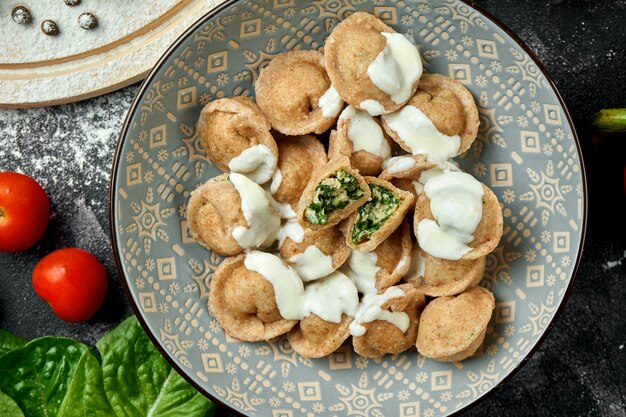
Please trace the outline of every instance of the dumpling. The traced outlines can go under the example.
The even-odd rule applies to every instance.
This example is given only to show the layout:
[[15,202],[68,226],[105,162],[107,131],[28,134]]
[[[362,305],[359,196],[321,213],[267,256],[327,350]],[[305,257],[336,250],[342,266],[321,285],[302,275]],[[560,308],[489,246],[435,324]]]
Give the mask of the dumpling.
[[295,208],[305,188],[312,176],[327,164],[328,160],[323,144],[314,136],[308,135],[286,138],[282,138],[278,142],[279,157],[277,169],[272,180],[270,188],[274,198],[281,203],[287,203]]
[[327,39],[324,50],[324,56],[326,68],[333,85],[344,100],[354,107],[374,115],[389,113],[398,109],[408,101],[416,90],[422,74],[422,64],[417,47],[402,34],[396,33],[393,29],[371,14],[357,11],[335,27]]
[[292,347],[297,353],[306,358],[320,358],[328,355],[338,349],[350,335],[349,328],[352,318],[346,314],[343,314],[340,323],[335,323],[324,320],[315,314],[312,314],[300,320],[297,324],[288,334],[288,339]]
[[373,250],[396,230],[402,222],[406,214],[414,202],[414,197],[412,193],[401,190],[394,186],[390,182],[373,177],[364,177],[371,191],[371,196],[366,203],[359,207],[357,211],[351,215],[345,224],[346,243],[355,250],[368,252]]
[[270,339],[288,332],[296,325],[297,320],[287,320],[282,317],[277,305],[273,286],[267,279],[257,272],[247,269],[244,262],[246,256],[242,255],[225,259],[214,273],[210,285],[209,307],[212,313],[224,329],[226,333],[232,337],[246,341],[260,341]]
[[356,250],[352,250],[350,256],[341,269],[341,271],[353,280],[359,292],[366,294],[383,290],[397,283],[407,272],[411,264],[412,243],[410,227],[405,219],[400,226],[386,239],[371,252],[363,252]]
[[278,157],[278,149],[275,141],[270,132],[271,126],[263,114],[254,102],[246,97],[235,97],[215,100],[204,107],[199,118],[197,130],[200,141],[209,158],[221,171],[242,173],[261,185],[270,180],[275,171]]
[[268,119],[273,128],[286,135],[303,135],[311,133],[321,134],[334,125],[343,106],[343,101],[332,86],[324,66],[322,52],[311,50],[298,50],[279,54],[262,70],[258,79],[255,84],[256,99],[259,106]]
[[[353,337],[353,345],[355,352],[364,357],[377,358],[387,354],[398,354],[414,346],[416,341],[421,312],[426,304],[425,295],[414,288],[411,284],[404,284],[394,288],[402,290],[403,294],[395,298],[389,298],[379,307],[387,313],[379,318],[361,324],[365,331],[362,335]],[[384,319],[395,313],[405,313],[408,325],[405,331],[392,322]]]
[[383,125],[388,134],[406,151],[412,154],[426,155],[431,160],[445,161],[468,150],[477,136],[479,121],[478,111],[472,95],[460,82],[441,75],[425,74],[421,80],[417,92],[403,108],[391,114],[383,115]]
[[463,360],[473,355],[481,345],[484,340],[488,323],[495,307],[495,300],[491,292],[481,287],[475,287],[457,296],[437,298],[429,303],[422,313],[418,332],[416,345],[418,350],[423,356],[440,361],[455,362]]
[[451,296],[457,295],[479,284],[484,275],[486,260],[485,256],[469,260],[447,260],[434,257],[423,252],[418,249],[413,255],[416,260],[416,271],[409,271],[404,280],[408,282],[415,282],[418,286],[419,290],[428,296],[432,297]]
[[347,217],[370,198],[371,193],[368,185],[358,171],[351,167],[349,159],[343,156],[336,156],[324,167],[312,177],[299,200],[297,213],[299,222],[303,227],[317,230],[334,226]]
[[336,350],[350,335],[349,328],[352,318],[357,312],[359,302],[357,289],[352,281],[346,276],[340,272],[335,272],[330,275],[307,285],[305,290],[305,294],[301,304],[305,306],[308,313],[300,321],[288,334],[288,339],[293,349],[303,357],[312,358],[317,358],[325,356]]
[[329,157],[331,158],[337,155],[349,156],[352,167],[356,168],[363,175],[376,176],[381,172],[384,161],[391,156],[393,142],[382,128],[379,118],[372,117],[367,113],[357,110],[349,105],[340,116],[336,131],[331,132],[329,143]]
[[301,243],[294,242],[291,238],[286,238],[280,248],[280,254],[283,259],[296,270],[303,281],[311,281],[328,275],[343,265],[350,254],[350,248],[346,245],[344,236],[338,227],[333,227],[319,230],[306,229],[304,232],[304,237]]
[[[474,259],[482,257],[493,251],[500,241],[503,231],[502,208],[496,196],[490,188],[479,182],[470,175],[459,172],[450,172],[437,177],[427,182],[423,192],[417,200],[413,225],[420,248],[434,257],[453,260],[460,259]],[[431,201],[428,196],[429,188],[438,191],[442,200],[437,202],[437,206],[441,213],[446,215],[446,227],[467,227],[466,215],[470,223],[478,221],[474,229],[469,236],[471,240],[467,242],[457,241],[459,234],[447,234],[442,227],[442,217],[436,219],[432,211]],[[476,218],[475,206],[470,210],[469,206],[474,204],[474,197],[478,198],[475,204],[481,209],[480,217]],[[471,189],[473,198],[467,199],[462,197]],[[481,194],[474,196],[477,187]],[[442,233],[446,243],[441,243]]]
[[191,234],[200,244],[221,255],[231,256],[240,253],[245,249],[259,248],[270,245],[275,239],[281,224],[281,218],[279,214],[272,206],[265,192],[260,186],[241,174],[223,174],[208,181],[192,192],[187,207],[188,226]]

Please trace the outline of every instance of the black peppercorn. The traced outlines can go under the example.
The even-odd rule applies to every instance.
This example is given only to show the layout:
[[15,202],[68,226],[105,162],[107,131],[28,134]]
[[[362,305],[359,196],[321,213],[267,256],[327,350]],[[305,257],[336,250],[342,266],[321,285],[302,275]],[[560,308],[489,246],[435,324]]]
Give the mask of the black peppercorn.
[[13,21],[19,24],[25,25],[29,24],[32,20],[29,10],[25,7],[23,6],[18,6],[13,9],[11,14]]
[[41,31],[45,34],[50,36],[54,36],[58,34],[59,33],[59,29],[55,21],[49,20],[44,20],[41,25]]
[[91,13],[82,13],[78,18],[78,23],[80,27],[87,30],[94,29],[98,24],[97,18]]

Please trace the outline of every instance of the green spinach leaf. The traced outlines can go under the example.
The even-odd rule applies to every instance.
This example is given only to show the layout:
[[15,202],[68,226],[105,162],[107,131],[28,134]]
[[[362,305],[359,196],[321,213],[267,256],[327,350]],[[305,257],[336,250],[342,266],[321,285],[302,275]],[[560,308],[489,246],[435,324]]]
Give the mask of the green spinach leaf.
[[0,391],[0,416],[15,417],[25,417],[22,411],[16,403],[7,395]]
[[11,333],[7,331],[0,329],[0,356],[1,356],[13,350],[20,348],[26,344],[26,340]]
[[68,390],[59,410],[57,417],[109,417],[114,416],[114,412],[109,403],[104,390],[101,365],[96,357],[90,352],[82,356],[77,366],[76,371],[68,387]]
[[154,346],[137,321],[135,317],[131,317],[97,342],[97,347],[101,354],[105,389],[109,401],[118,417],[202,417],[214,415],[214,406],[212,402],[199,393],[172,369]]
[[44,337],[28,343],[23,347],[8,353],[0,358],[0,390],[12,398],[28,417],[70,416],[68,417],[81,416],[107,417],[111,415],[111,409],[103,394],[98,395],[95,391],[102,389],[100,370],[97,360],[87,346],[66,338]]

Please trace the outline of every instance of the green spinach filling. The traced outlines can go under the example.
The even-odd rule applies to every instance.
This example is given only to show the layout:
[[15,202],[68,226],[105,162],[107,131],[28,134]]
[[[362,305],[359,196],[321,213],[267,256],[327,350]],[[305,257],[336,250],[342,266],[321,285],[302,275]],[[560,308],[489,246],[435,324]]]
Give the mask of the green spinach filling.
[[343,170],[339,170],[331,177],[324,179],[316,188],[314,197],[311,203],[305,211],[305,216],[308,221],[313,224],[326,224],[330,213],[335,210],[343,209],[351,202],[360,198],[364,195],[364,192],[359,186],[357,179],[351,174]]
[[371,192],[371,198],[362,206],[358,210],[357,218],[351,231],[351,239],[354,244],[358,244],[369,238],[385,223],[398,207],[400,203],[400,199],[393,194],[389,189],[375,184],[369,184]]

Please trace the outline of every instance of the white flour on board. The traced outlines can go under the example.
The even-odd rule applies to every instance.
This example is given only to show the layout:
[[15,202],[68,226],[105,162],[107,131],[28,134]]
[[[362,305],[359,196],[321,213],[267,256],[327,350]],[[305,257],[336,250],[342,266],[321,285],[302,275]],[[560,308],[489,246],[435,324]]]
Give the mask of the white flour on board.
[[[62,0],[24,0],[18,3],[27,8],[32,16],[32,22],[26,26],[13,22],[10,13],[3,13],[0,18],[0,63],[16,63],[35,62],[61,58],[86,52],[109,44],[132,33],[154,21],[182,0],[109,0],[105,1],[89,0],[82,0],[80,4],[72,7],[65,5]],[[98,23],[96,28],[89,30],[82,29],[78,23],[78,16],[88,12],[96,16]],[[54,20],[59,28],[59,34],[55,36],[47,36],[41,32],[40,25],[45,20]],[[9,7],[11,10],[14,5],[3,3],[3,8]]]

